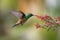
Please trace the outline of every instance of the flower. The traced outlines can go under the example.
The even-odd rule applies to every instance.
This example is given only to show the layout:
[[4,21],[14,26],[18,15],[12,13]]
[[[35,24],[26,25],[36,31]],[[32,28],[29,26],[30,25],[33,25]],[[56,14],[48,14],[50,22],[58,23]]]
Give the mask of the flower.
[[51,22],[47,21],[43,24],[46,26],[50,26],[51,24]]
[[52,18],[50,16],[46,15],[44,15],[44,19],[47,20],[51,20]]
[[37,23],[34,24],[37,30],[39,28],[42,27]]
[[45,20],[44,19],[42,16],[34,15],[41,20]]
[[49,18],[49,16],[48,15],[44,15],[44,18]]
[[60,17],[55,17],[55,20],[56,24],[60,24]]
[[57,21],[56,24],[60,24],[60,21]]
[[[59,23],[60,25],[60,17],[55,17],[55,19],[54,19],[51,17],[47,15],[42,16],[36,15],[34,15],[42,21],[39,22],[43,21],[43,23],[44,24],[40,25],[36,23],[35,25],[36,29],[41,28],[47,29],[43,27],[48,27],[48,31],[53,27],[55,27],[60,26]],[[54,22],[54,20],[55,20],[55,21]]]
[[55,17],[55,21],[60,21],[60,17]]

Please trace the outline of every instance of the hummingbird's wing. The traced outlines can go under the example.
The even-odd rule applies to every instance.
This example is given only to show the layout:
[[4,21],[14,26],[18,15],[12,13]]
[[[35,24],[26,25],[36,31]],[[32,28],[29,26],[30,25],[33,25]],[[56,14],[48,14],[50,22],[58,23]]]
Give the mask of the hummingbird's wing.
[[18,18],[23,18],[25,15],[22,11],[9,11]]

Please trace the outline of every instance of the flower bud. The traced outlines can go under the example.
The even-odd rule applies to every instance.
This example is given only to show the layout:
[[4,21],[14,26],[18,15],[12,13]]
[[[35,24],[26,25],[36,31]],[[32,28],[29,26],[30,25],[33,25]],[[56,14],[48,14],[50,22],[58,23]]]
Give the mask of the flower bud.
[[36,23],[34,24],[36,28],[36,29],[40,28],[40,25]]
[[50,26],[51,24],[51,22],[47,21],[43,24],[46,26]]
[[52,18],[50,16],[46,15],[44,17],[45,20],[51,20]]
[[60,17],[55,17],[55,21],[60,21]]
[[60,24],[60,21],[57,21],[56,24]]
[[45,20],[44,19],[42,16],[34,15],[41,20]]

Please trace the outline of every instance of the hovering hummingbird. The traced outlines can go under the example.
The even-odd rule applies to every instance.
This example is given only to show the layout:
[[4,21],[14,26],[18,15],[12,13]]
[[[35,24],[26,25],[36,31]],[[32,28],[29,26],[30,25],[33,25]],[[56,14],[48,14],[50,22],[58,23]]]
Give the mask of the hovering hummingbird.
[[29,18],[33,16],[33,14],[31,13],[27,14],[23,14],[25,13],[21,11],[9,11],[18,18],[17,24],[16,22],[13,26],[14,27],[20,24],[23,25]]

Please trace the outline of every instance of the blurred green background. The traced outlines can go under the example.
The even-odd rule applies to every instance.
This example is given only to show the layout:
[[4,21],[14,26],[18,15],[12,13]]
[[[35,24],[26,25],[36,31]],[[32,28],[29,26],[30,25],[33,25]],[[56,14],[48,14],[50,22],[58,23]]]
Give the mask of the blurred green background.
[[[1,33],[1,35],[3,35],[3,36],[0,36],[0,38],[1,40],[25,40],[26,39],[20,38],[21,35],[25,36],[25,37],[28,36],[30,38],[30,37],[33,37],[30,40],[56,40],[56,38],[57,37],[56,34],[57,34],[57,31],[53,31],[52,30],[48,32],[46,30],[48,29],[45,30],[39,29],[38,31],[35,27],[34,25],[34,23],[40,23],[40,20],[37,18],[36,17],[32,17],[23,26],[20,25],[14,28],[12,28],[12,25],[14,25],[18,19],[13,15],[9,13],[9,11],[10,9],[18,10],[18,0],[0,0],[0,29],[3,30],[3,32],[0,32]],[[52,8],[50,10],[49,8],[45,8],[45,10],[48,13],[48,15],[52,16],[53,18],[54,16],[60,16],[60,7]],[[49,38],[49,39],[45,39],[45,37]],[[35,34],[36,38],[34,37]],[[27,40],[29,40],[28,38]],[[30,35],[32,35],[30,36]],[[42,37],[44,37],[42,38]],[[41,11],[40,11],[41,12]],[[41,35],[42,34],[42,35]],[[5,35],[5,36],[4,35]],[[36,35],[37,35],[37,36]]]

